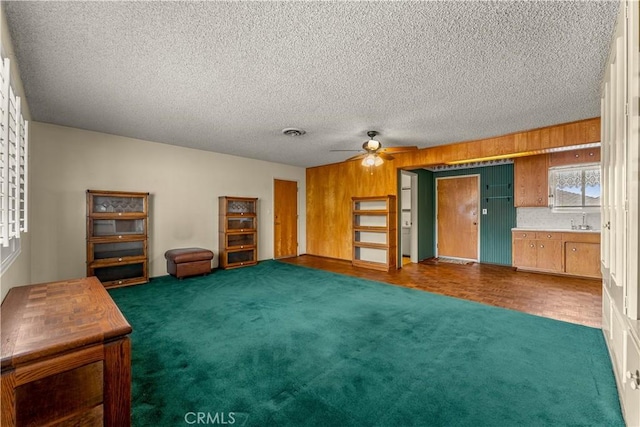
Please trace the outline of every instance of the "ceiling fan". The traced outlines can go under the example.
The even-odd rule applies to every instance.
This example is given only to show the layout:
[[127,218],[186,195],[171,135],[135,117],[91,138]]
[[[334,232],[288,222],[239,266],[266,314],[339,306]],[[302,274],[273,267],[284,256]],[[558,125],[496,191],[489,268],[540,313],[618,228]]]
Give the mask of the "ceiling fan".
[[333,151],[359,151],[359,154],[345,160],[346,161],[350,161],[362,159],[362,165],[369,167],[378,166],[384,163],[384,160],[392,160],[394,157],[390,154],[411,151],[419,148],[416,146],[403,146],[383,148],[382,143],[374,138],[380,133],[373,131],[368,131],[367,134],[370,139],[364,142],[362,146],[362,150],[330,150]]

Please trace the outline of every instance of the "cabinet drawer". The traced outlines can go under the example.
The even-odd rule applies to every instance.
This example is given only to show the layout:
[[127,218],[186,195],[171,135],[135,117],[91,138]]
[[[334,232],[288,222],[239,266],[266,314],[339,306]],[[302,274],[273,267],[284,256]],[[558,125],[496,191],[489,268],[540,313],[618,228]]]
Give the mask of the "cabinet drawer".
[[513,239],[535,239],[535,237],[536,233],[532,231],[513,231],[512,234]]
[[554,232],[535,232],[536,236],[535,238],[539,240],[561,240],[562,238],[562,233]]
[[564,233],[562,238],[564,241],[571,242],[596,243],[600,243],[600,233],[592,233]]

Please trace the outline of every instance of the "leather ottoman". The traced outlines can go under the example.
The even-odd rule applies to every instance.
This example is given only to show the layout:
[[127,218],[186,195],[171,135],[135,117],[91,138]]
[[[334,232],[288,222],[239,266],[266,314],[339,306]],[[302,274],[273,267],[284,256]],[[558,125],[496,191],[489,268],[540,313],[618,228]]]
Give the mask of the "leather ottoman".
[[167,272],[175,277],[180,278],[197,275],[205,275],[211,273],[211,261],[213,257],[213,252],[209,250],[201,248],[181,248],[169,250],[165,252],[165,257],[167,261]]

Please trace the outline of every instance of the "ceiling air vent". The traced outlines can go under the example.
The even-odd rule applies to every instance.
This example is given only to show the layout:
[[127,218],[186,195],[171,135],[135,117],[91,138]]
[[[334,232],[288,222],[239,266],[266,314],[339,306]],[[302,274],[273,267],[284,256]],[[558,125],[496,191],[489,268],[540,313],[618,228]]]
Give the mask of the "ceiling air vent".
[[289,136],[295,137],[303,135],[307,132],[306,131],[302,129],[296,128],[286,128],[282,130],[282,134]]

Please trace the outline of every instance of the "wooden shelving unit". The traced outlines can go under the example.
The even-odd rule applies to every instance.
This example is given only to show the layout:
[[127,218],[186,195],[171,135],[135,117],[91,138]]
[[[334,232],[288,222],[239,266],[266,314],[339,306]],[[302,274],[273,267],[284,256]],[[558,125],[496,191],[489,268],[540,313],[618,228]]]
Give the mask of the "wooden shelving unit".
[[257,198],[221,196],[219,200],[219,254],[220,267],[225,269],[241,267],[257,264]]
[[148,193],[108,191],[87,190],[87,217],[86,221],[87,231],[87,277],[96,276],[106,288],[120,287],[148,282],[148,255],[147,251],[148,203]]
[[397,249],[397,236],[396,197],[391,195],[376,197],[352,197],[352,264],[355,266],[379,270],[388,271],[396,267]]

